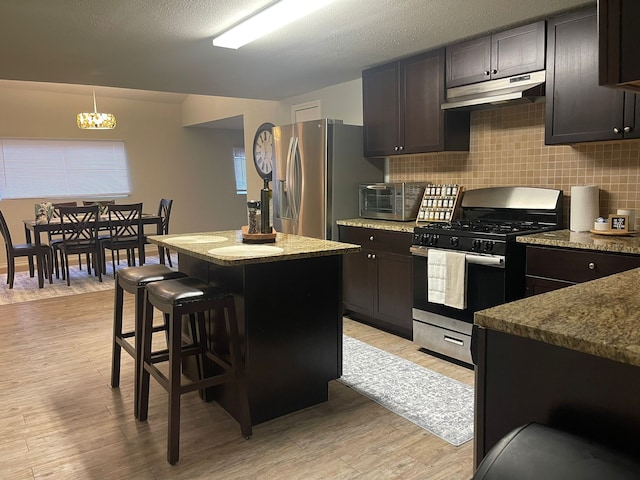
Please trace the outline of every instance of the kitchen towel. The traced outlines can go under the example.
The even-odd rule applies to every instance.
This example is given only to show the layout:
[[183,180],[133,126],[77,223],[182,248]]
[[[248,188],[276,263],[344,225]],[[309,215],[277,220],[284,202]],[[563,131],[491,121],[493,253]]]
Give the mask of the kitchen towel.
[[580,186],[571,186],[570,214],[570,231],[585,232],[594,228],[594,221],[599,215],[599,187],[596,185],[584,185]]
[[464,310],[466,307],[466,254],[458,252],[446,252],[446,270],[445,293],[445,299],[444,304],[453,308]]
[[444,304],[445,300],[446,278],[446,252],[442,250],[431,249],[428,251],[427,266],[427,300],[432,303]]

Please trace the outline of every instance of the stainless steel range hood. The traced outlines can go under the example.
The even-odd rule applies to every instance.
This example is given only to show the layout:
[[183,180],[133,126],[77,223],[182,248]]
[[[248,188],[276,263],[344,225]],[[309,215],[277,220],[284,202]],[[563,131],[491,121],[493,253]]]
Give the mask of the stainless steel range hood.
[[447,101],[441,105],[441,109],[464,108],[470,108],[485,106],[526,101],[530,102],[545,95],[544,87],[547,73],[543,70],[501,79],[482,82],[474,84],[451,88],[447,90]]

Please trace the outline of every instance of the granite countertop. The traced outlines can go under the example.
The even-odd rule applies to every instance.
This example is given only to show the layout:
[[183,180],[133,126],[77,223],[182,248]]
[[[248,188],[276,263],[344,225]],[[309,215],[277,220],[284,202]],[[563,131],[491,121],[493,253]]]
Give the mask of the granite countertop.
[[400,221],[396,221],[372,219],[356,218],[352,219],[338,220],[337,225],[384,230],[401,232],[412,233],[416,224],[415,220],[402,222]]
[[477,312],[474,317],[476,324],[494,330],[531,339],[640,367],[640,296],[636,294],[637,286],[640,282],[640,268],[538,295]]
[[589,232],[574,232],[566,229],[527,235],[517,236],[517,242],[532,245],[592,250],[615,253],[637,254],[640,255],[640,235],[636,234],[625,236],[616,236],[593,234]]
[[151,243],[212,263],[224,266],[236,266],[248,264],[266,263],[305,258],[346,254],[360,251],[361,247],[358,245],[287,234],[277,233],[275,242],[255,244],[242,242],[242,233],[239,229],[228,231],[206,232],[149,236],[148,238]]

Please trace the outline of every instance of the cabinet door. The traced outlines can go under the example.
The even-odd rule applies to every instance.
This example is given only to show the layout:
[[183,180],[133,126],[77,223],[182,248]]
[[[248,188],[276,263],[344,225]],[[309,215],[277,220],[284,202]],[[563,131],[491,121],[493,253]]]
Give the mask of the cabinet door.
[[363,117],[364,155],[368,157],[386,156],[397,152],[397,148],[401,145],[399,125],[400,112],[399,83],[399,67],[397,61],[393,63],[363,71],[362,75],[363,89]]
[[480,38],[454,45],[446,48],[446,87],[448,88],[480,82],[490,78],[491,58],[491,36],[486,36]]
[[344,256],[343,261],[343,299],[344,305],[347,310],[352,310],[368,316],[373,316],[374,294],[375,283],[374,282],[374,265],[371,251],[363,250],[362,251]]
[[445,96],[444,79],[444,50],[439,50],[405,60],[401,64],[401,78],[402,82],[401,97],[402,102],[401,119],[401,129],[404,133],[403,153],[421,153],[435,151],[440,151],[444,149],[444,111],[440,108]]
[[640,94],[633,94],[627,91],[625,94],[624,118],[623,125],[623,135],[625,139],[630,138],[640,138]]
[[631,89],[635,91],[640,91],[640,64],[637,60],[638,51],[640,51],[640,32],[636,23],[640,17],[640,3],[636,0],[598,0],[600,57],[600,85],[623,85],[625,89]]
[[616,139],[621,138],[619,134],[614,132],[614,128],[621,128],[623,116],[624,92],[598,85],[598,55],[597,18],[595,9],[557,17],[549,21],[548,26],[545,144],[557,144]]
[[375,260],[377,288],[374,309],[374,316],[379,319],[395,326],[405,335],[412,333],[412,260],[410,256],[403,256],[395,254],[389,254],[377,251]]
[[545,22],[541,21],[531,25],[527,25],[491,35],[491,79],[497,79],[545,69]]

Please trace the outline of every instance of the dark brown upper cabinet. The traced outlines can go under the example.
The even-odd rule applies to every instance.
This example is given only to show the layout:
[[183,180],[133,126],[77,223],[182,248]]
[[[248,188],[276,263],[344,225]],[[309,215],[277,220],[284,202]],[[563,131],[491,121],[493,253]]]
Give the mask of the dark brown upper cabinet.
[[615,89],[599,86],[598,79],[598,60],[597,13],[595,9],[591,9],[557,17],[548,21],[545,144],[561,144],[634,138],[640,138],[640,133],[636,127],[636,118],[640,116],[640,102],[638,96]]
[[366,157],[380,157],[452,150],[464,151],[469,149],[469,112],[445,112],[440,108],[445,98],[444,71],[444,48],[362,71],[363,93],[364,152]]
[[640,92],[640,62],[637,57],[640,51],[640,29],[638,29],[638,21],[640,17],[640,2],[636,0],[599,0],[598,5],[599,31],[599,81],[600,85],[620,87],[627,90]]
[[447,74],[445,87],[449,88],[541,70],[545,69],[545,22],[541,21],[536,23],[519,27],[450,46],[446,48]]

